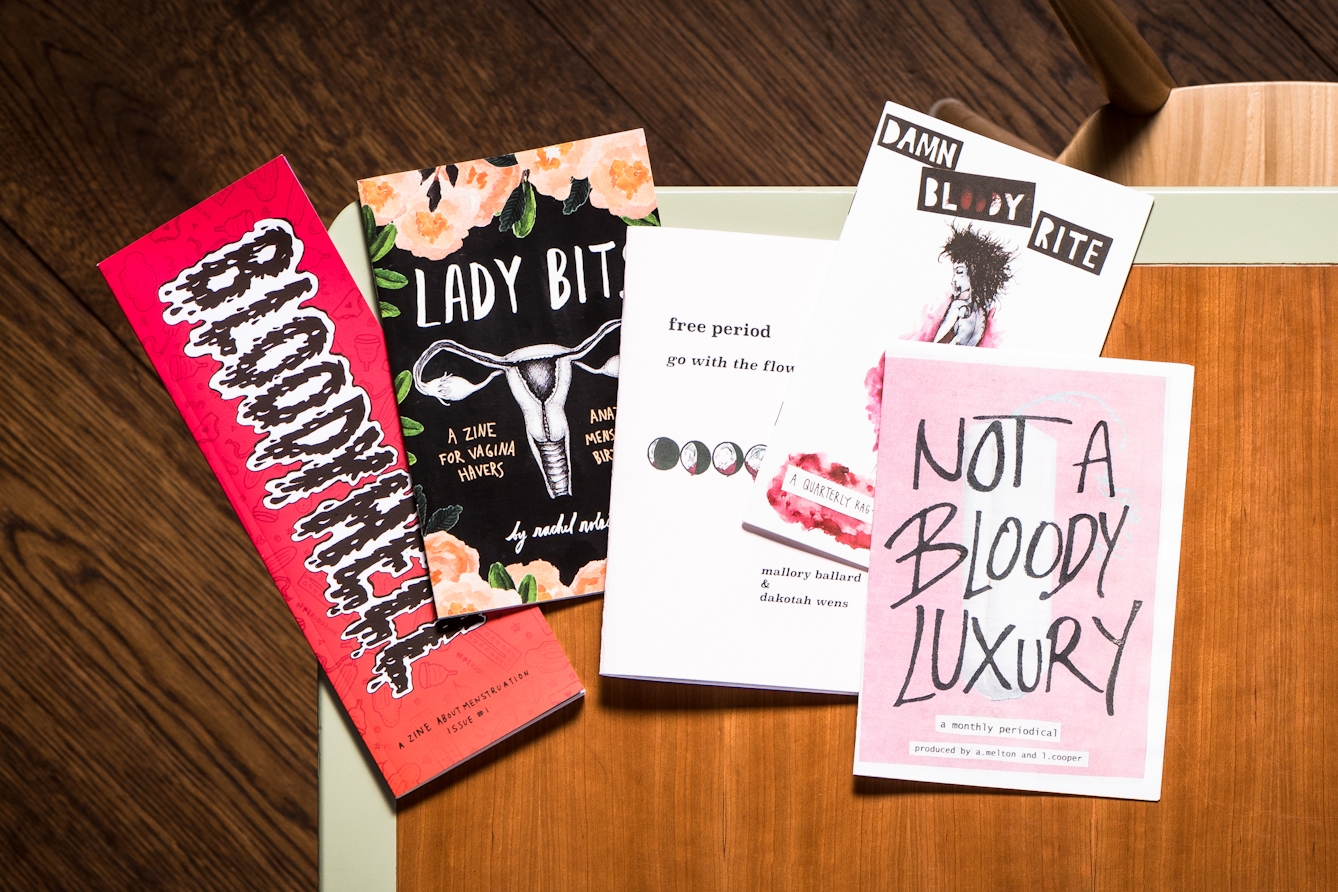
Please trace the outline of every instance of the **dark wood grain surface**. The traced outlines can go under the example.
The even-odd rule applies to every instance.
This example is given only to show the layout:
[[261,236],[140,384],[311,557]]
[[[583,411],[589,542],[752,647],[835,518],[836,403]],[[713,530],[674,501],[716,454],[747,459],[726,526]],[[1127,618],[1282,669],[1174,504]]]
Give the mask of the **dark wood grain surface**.
[[[641,4],[539,0],[529,3],[162,2],[151,4],[0,2],[0,350],[0,595],[11,654],[0,692],[0,888],[313,888],[316,884],[314,661],[96,270],[97,261],[280,152],[287,154],[327,222],[354,197],[358,177],[637,126],[645,127],[660,184],[842,184],[855,181],[877,106],[886,98],[921,108],[954,94],[1033,143],[1055,152],[1102,98],[1042,0]],[[1292,670],[1261,678],[1246,662],[1202,663],[1222,636],[1246,633],[1244,613],[1182,613],[1168,761],[1186,766],[1204,736],[1231,741],[1231,722],[1257,723],[1218,767],[1193,776],[1215,811],[1102,806],[1072,799],[856,788],[868,840],[852,882],[872,886],[905,850],[921,855],[909,877],[948,886],[953,862],[1005,844],[1018,826],[1085,826],[1091,836],[1023,835],[996,886],[1087,887],[1112,876],[1141,877],[1144,886],[1192,884],[1238,865],[1274,888],[1316,888],[1334,821],[1297,808],[1294,794],[1335,780],[1324,766],[1281,787],[1250,767],[1331,740],[1317,718],[1288,726],[1281,706],[1322,710],[1336,692],[1299,669],[1326,658],[1318,632],[1253,640],[1248,656]],[[531,815],[516,863],[560,888],[534,841],[555,835],[564,878],[600,888],[715,887],[722,881],[702,852],[729,853],[731,886],[826,886],[844,850],[829,846],[803,867],[788,854],[813,844],[794,829],[838,813],[818,775],[782,770],[796,735],[831,724],[811,764],[843,764],[850,705],[776,695],[705,694],[688,688],[647,704],[637,689],[598,684],[590,661],[579,666],[595,697],[550,733],[534,731],[413,801],[402,824],[406,845],[444,859],[406,864],[404,888],[440,887],[451,833],[425,820],[432,807],[532,750],[589,777],[650,759],[643,781],[573,813]],[[1293,0],[1120,2],[1181,85],[1276,78],[1337,80],[1338,12]],[[725,834],[655,816],[650,799],[667,787],[732,795],[739,808]],[[713,774],[710,759],[689,771],[632,745],[672,749],[692,739],[757,754],[748,785]],[[590,762],[579,743],[597,703],[628,737],[612,766]],[[554,610],[552,622],[573,654],[592,653],[594,604]],[[573,840],[629,800],[652,828],[644,843],[624,824],[577,853]],[[520,787],[503,784],[473,814],[500,825]],[[770,706],[794,734],[760,738],[751,718]],[[1269,493],[1271,466],[1250,450],[1231,455]],[[651,858],[629,865],[612,856],[629,843],[654,847]],[[1236,515],[1220,518],[1223,542],[1255,533]],[[913,830],[931,799],[940,803],[926,834]],[[1190,845],[1196,839],[1228,839],[1230,851]],[[1319,592],[1332,589],[1332,574],[1302,580]],[[753,832],[765,832],[773,848],[749,850]],[[1333,623],[1332,609],[1313,603],[1314,621]],[[1142,864],[1138,875],[1111,871],[1131,858]],[[1278,372],[1320,376],[1319,365]]]

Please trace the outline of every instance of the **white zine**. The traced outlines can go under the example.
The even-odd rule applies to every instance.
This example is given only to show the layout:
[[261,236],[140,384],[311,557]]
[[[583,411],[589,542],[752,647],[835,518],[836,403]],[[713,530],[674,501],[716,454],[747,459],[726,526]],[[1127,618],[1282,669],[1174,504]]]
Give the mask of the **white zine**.
[[850,694],[859,690],[866,573],[744,531],[739,524],[836,243],[807,239],[646,227],[629,230],[601,659],[602,675],[697,683]]
[[996,142],[889,102],[884,109],[793,379],[745,513],[745,527],[864,568],[868,568],[877,449],[877,428],[883,390],[883,348],[889,339],[1092,356],[1100,352],[1152,206],[1152,197]]

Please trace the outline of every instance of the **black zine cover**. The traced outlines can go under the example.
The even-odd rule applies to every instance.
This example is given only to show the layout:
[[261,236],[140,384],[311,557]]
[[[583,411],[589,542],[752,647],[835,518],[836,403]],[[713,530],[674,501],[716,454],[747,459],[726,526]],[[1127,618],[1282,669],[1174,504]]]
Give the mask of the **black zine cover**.
[[628,225],[658,225],[649,162],[641,130],[519,153],[359,181],[360,199],[438,613],[442,617],[603,591],[626,235]]

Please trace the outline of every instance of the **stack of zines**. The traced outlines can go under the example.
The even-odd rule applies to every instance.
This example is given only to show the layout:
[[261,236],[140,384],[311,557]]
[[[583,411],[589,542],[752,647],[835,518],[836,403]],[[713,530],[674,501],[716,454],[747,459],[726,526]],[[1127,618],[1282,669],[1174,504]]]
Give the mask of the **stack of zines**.
[[536,604],[604,593],[602,675],[861,695],[854,772],[882,777],[1149,799],[1159,797],[1193,370],[1188,367],[1098,358],[1152,204],[1150,198],[890,104],[883,111],[839,242],[661,228],[644,137],[639,130],[364,180],[357,184],[375,294],[362,295],[281,158],[103,262],[107,277],[393,791],[399,796],[584,693]]

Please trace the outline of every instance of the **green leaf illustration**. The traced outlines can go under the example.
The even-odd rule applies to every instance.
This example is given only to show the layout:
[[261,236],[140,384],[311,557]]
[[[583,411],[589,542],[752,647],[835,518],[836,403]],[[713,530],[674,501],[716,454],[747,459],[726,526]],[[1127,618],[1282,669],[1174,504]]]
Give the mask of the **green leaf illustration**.
[[516,223],[513,229],[513,234],[518,238],[524,238],[529,235],[534,226],[537,215],[537,202],[535,189],[527,181],[523,181],[521,187],[524,191],[522,212],[520,218]]
[[657,211],[653,211],[645,217],[638,220],[623,216],[621,218],[628,226],[661,226],[657,215]]
[[370,206],[363,205],[361,208],[361,218],[363,223],[366,241],[369,245],[374,241],[376,228],[375,223],[374,212]]
[[417,513],[421,527],[426,526],[427,514],[427,501],[421,484],[413,486],[413,494]]
[[524,191],[525,181],[521,182],[511,192],[498,215],[499,232],[507,232],[511,230],[519,219],[523,208],[524,200]]
[[[488,574],[489,585],[493,588],[507,590],[516,590],[516,584],[503,564],[496,562],[491,565]],[[532,576],[526,577],[532,579]]]
[[431,533],[448,531],[455,526],[462,512],[462,508],[459,504],[441,508],[433,512],[425,527],[425,533]]
[[400,309],[395,305],[381,300],[379,303],[379,310],[381,318],[395,318],[401,315]]
[[569,195],[563,202],[563,215],[569,215],[574,213],[587,203],[591,188],[588,178],[577,179],[572,177]]
[[370,244],[369,249],[370,259],[374,263],[382,259],[394,245],[397,233],[395,223],[390,223],[385,226]]
[[407,463],[411,466],[415,464],[417,460],[415,455],[410,452],[406,452],[407,458]]
[[518,593],[521,598],[522,604],[529,604],[537,602],[537,582],[535,578],[532,574],[527,574],[521,581],[517,589]]
[[390,290],[398,290],[406,287],[408,280],[404,275],[398,272],[379,268],[375,268],[373,271],[375,283],[378,288]]
[[514,166],[518,163],[514,154],[505,154],[507,155],[494,156],[483,159],[488,163],[496,167],[505,167]]
[[415,420],[401,415],[402,434],[406,437],[416,436],[422,433],[425,429],[423,425]]
[[404,370],[395,376],[394,381],[395,392],[397,403],[402,403],[410,391],[413,380],[412,372],[408,370]]

